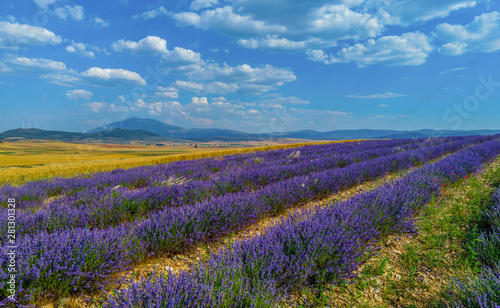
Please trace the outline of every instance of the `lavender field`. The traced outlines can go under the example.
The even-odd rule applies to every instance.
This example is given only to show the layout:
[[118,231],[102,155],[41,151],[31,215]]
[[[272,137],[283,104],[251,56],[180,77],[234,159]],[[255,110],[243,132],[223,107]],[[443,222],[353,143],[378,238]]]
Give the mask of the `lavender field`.
[[[94,305],[105,307],[272,307],[298,304],[294,300],[302,290],[356,279],[355,272],[361,264],[363,255],[377,246],[380,240],[392,234],[414,231],[414,217],[434,198],[440,194],[443,186],[462,181],[500,155],[500,143],[497,136],[365,141],[316,145],[288,149],[228,156],[117,170],[70,178],[56,178],[28,183],[18,186],[0,186],[0,226],[2,234],[10,233],[8,209],[12,199],[17,200],[15,217],[16,253],[16,286],[15,300],[11,296],[9,280],[11,257],[5,253],[0,256],[0,303],[13,306],[37,306],[69,297],[85,297],[111,291],[107,297]],[[235,242],[225,249],[213,252],[208,259],[194,265],[190,270],[166,274],[158,273],[130,283],[119,290],[111,290],[118,274],[152,258],[174,256],[241,230],[267,217],[279,216],[289,209],[342,192],[356,186],[412,169],[401,178],[343,201],[293,213],[269,228],[261,235]],[[498,212],[490,211],[492,228],[498,228]],[[12,244],[4,235],[0,240],[3,250],[7,251]],[[497,254],[490,265],[498,276]]]

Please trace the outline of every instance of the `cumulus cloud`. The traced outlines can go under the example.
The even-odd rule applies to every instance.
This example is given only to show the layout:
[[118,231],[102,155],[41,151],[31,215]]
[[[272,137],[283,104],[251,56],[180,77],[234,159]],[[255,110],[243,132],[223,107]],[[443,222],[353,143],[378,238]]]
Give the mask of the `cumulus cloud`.
[[264,97],[265,98],[259,101],[262,103],[268,104],[283,105],[306,105],[310,104],[310,102],[299,98],[294,96],[288,97],[284,97],[280,94],[269,94]]
[[453,25],[446,23],[437,25],[435,32],[436,36],[447,43],[443,44],[439,49],[440,52],[447,55],[460,55],[467,52],[491,52],[500,50],[500,14],[496,11],[483,14],[479,16],[476,16],[472,22],[466,25]]
[[0,63],[0,72],[7,74],[38,74],[59,72],[68,70],[66,66],[63,62],[56,61],[49,59],[39,58],[13,57],[5,57]]
[[46,29],[41,27],[3,21],[0,21],[0,48],[17,48],[26,46],[47,45],[56,45],[61,43],[63,41],[61,37]]
[[183,12],[172,14],[172,17],[179,26],[192,26],[206,30],[212,29],[234,37],[238,37],[263,33],[274,32],[285,32],[286,30],[283,26],[275,25],[269,25],[264,22],[255,20],[248,16],[242,16],[233,12],[233,8],[229,5],[224,7],[215,9],[198,14],[193,12]]
[[126,50],[131,52],[135,54],[152,55],[159,55],[166,54],[170,51],[167,50],[167,41],[159,37],[155,36],[148,36],[136,42],[134,41],[129,41],[121,40],[114,42],[111,46],[114,51],[121,52]]
[[73,19],[74,20],[80,21],[84,19],[85,15],[85,11],[83,7],[79,5],[72,6],[68,5],[64,5],[66,6],[62,6],[55,9],[54,12],[57,17],[61,19],[66,19],[69,17]]
[[232,83],[228,83],[216,81],[214,82],[207,83],[204,90],[205,93],[214,94],[225,94],[238,92],[238,91],[240,87],[238,84]]
[[157,91],[168,92],[179,92],[179,90],[174,87],[162,87],[160,86],[156,88]]
[[139,85],[144,86],[146,82],[138,73],[130,71],[123,69],[114,69],[95,67],[93,67],[79,74],[79,77],[83,80],[91,84],[96,85],[107,86],[124,85],[122,84]]
[[177,88],[179,89],[186,90],[192,92],[200,92],[204,90],[204,88],[203,84],[195,82],[179,80],[176,80],[173,85]]
[[206,97],[192,97],[191,104],[198,105],[209,105],[208,101]]
[[155,92],[155,95],[158,97],[166,98],[171,99],[175,99],[179,98],[178,92]]
[[[237,39],[238,44],[244,47],[254,48],[290,50],[302,50],[320,47],[331,47],[337,45],[338,40],[347,39],[358,39],[376,36],[382,32],[383,25],[378,19],[367,13],[362,13],[351,9],[348,5],[351,1],[344,1],[340,4],[332,4],[327,1],[303,2],[278,0],[280,1],[234,1],[234,6],[226,6],[204,11],[200,13],[190,12],[179,12],[171,15],[179,26],[193,26],[205,30],[214,30]],[[277,6],[281,14],[275,14]]]
[[144,12],[140,14],[136,15],[133,16],[133,19],[143,19],[147,20],[155,18],[159,16],[166,15],[168,15],[168,11],[162,6],[156,9]]
[[88,107],[91,111],[97,113],[101,111],[107,104],[103,102],[93,102],[84,104],[83,105]]
[[456,42],[452,42],[454,43],[447,43],[438,48],[440,49],[439,50],[442,54],[455,56],[456,55],[460,55],[464,53],[465,53],[467,45],[466,43]]
[[235,66],[230,66],[225,63],[221,65],[212,61],[206,61],[202,59],[201,54],[192,50],[179,47],[175,47],[171,50],[167,50],[167,41],[159,37],[153,36],[149,36],[136,42],[130,41],[120,40],[112,44],[112,49],[118,52],[127,51],[136,54],[161,55],[160,63],[163,73],[185,76],[188,80],[179,80],[173,85],[177,88],[193,92],[203,92],[209,94],[225,94],[229,93],[248,94],[254,95],[264,93],[282,85],[287,82],[295,81],[296,77],[291,70],[275,67],[271,65],[266,65],[258,67],[252,67],[246,64]]
[[[387,92],[383,93],[378,93],[366,95],[361,95],[357,94],[351,95],[347,95],[348,98],[365,99],[382,99],[395,98],[402,97],[406,96],[406,95],[394,93],[392,92]],[[385,107],[387,106],[382,106]]]
[[82,89],[74,89],[76,90],[71,90],[67,91],[65,95],[71,100],[78,100],[82,99],[89,100],[93,95],[94,94],[90,91],[89,91]]
[[405,26],[434,19],[447,17],[452,12],[460,9],[473,7],[477,4],[477,0],[442,0],[438,1],[432,0],[367,0],[363,5],[363,9],[370,11],[376,10],[376,14],[385,24],[396,25],[401,25]]
[[91,67],[85,71],[80,73],[74,70],[69,69],[58,72],[42,74],[40,77],[47,80],[52,83],[64,86],[87,85],[101,87],[109,87],[127,85],[137,85],[144,86],[146,82],[138,73],[123,69],[116,69],[95,67]]
[[153,116],[162,114],[163,104],[162,102],[149,102],[151,103],[146,102],[142,99],[137,99],[134,103],[132,107],[131,106],[132,111],[139,111],[144,109],[148,111],[149,114]]
[[202,62],[197,69],[193,69],[184,72],[184,75],[195,81],[184,81],[178,80],[172,85],[177,88],[194,92],[200,92],[216,94],[224,94],[231,93],[255,95],[263,94],[284,84],[284,83],[296,80],[296,76],[288,69],[277,68],[271,65],[266,65],[259,67],[252,67],[246,64],[239,65],[234,67],[224,63],[222,66],[216,63],[208,63]]
[[425,63],[427,56],[433,49],[428,38],[425,34],[418,32],[404,33],[400,36],[384,36],[377,39],[370,39],[364,44],[356,44],[352,46],[341,49],[335,56],[331,55],[326,55],[320,50],[308,52],[308,59],[310,60],[323,62],[327,64],[338,63],[345,63],[354,62],[360,67],[376,64],[391,66],[404,66],[419,65]]
[[96,47],[93,47],[83,43],[80,43],[72,41],[70,45],[69,45],[65,48],[67,52],[72,53],[80,54],[86,57],[91,58],[95,58],[95,53],[91,50],[89,49],[93,49],[95,51],[100,51],[100,49]]
[[99,17],[95,17],[94,20],[95,23],[102,27],[107,27],[111,24],[109,22]]
[[195,0],[191,2],[190,7],[191,10],[198,10],[210,7],[218,3],[218,0]]
[[57,0],[34,0],[34,1],[39,7],[44,9],[53,4],[57,2]]
[[237,41],[240,46],[251,49],[259,49],[285,50],[302,50],[306,48],[310,43],[314,44],[314,40],[306,41],[293,41],[285,38],[281,38],[276,35],[268,35],[264,37],[257,39],[253,38],[247,39],[241,39]]

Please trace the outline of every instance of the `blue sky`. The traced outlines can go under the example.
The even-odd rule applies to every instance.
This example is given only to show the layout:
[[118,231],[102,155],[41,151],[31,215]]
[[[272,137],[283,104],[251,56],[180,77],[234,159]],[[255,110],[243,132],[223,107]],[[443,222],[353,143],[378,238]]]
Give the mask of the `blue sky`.
[[500,129],[500,2],[480,0],[225,0],[147,1],[120,0],[99,1],[45,0],[11,1],[0,1],[0,131],[26,126],[56,130],[85,131],[101,125],[135,116],[152,118],[183,127],[217,127],[252,132],[268,132],[312,129],[321,131],[362,128],[408,130],[425,128],[438,129]]

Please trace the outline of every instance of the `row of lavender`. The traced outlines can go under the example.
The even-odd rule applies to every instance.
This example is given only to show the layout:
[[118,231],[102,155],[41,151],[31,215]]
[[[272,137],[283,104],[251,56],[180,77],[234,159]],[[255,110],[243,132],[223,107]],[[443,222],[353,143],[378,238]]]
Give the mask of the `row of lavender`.
[[[128,187],[159,186],[173,178],[180,177],[186,179],[207,179],[215,173],[224,173],[224,171],[239,168],[249,169],[260,163],[266,165],[278,164],[287,159],[297,150],[293,149],[283,149],[281,150],[227,156],[222,159],[214,158],[201,159],[194,161],[179,161],[166,164],[133,168],[125,170],[119,169],[109,172],[103,172],[71,178],[56,178],[31,182],[25,184],[18,187],[7,185],[0,188],[0,204],[3,204],[6,196],[23,201],[22,208],[37,207],[39,202],[49,197],[74,193],[82,189],[93,187],[102,190],[120,185]],[[351,143],[344,143],[328,144],[317,146],[308,146],[300,148],[302,156],[316,155],[328,150],[333,155],[345,154],[358,150],[359,141]],[[386,141],[371,141],[362,143],[368,147],[377,147]],[[392,142],[394,146],[408,144],[408,140]]]
[[455,140],[452,138],[416,142],[408,140],[382,141],[371,141],[360,143],[342,143],[303,147],[298,150],[281,150],[259,153],[228,156],[221,158],[212,158],[193,161],[182,161],[164,165],[141,167],[124,170],[117,170],[110,172],[98,173],[91,177],[59,178],[28,183],[19,187],[5,186],[0,188],[0,204],[5,196],[12,197],[22,201],[21,209],[38,209],[46,198],[55,196],[96,195],[101,197],[106,195],[118,185],[123,186],[117,190],[128,191],[134,188],[164,186],[191,181],[200,181],[209,180],[237,172],[246,172],[257,169],[258,170],[275,166],[289,166],[312,160],[320,160],[326,158],[336,157],[339,166],[357,160],[364,158],[348,156],[361,152],[379,148],[394,148],[398,150],[406,150],[413,147],[419,146],[419,143],[430,143],[434,144]]
[[[338,149],[333,147],[329,150],[325,149],[321,152],[312,156],[296,157],[288,164],[265,166],[251,169],[237,170],[206,180],[197,180],[175,185],[150,187],[131,191],[122,187],[115,189],[110,193],[110,189],[105,190],[92,187],[69,196],[64,196],[40,206],[37,210],[23,211],[17,214],[17,234],[34,234],[42,230],[49,232],[79,227],[102,228],[118,225],[122,223],[155,214],[159,210],[166,207],[177,207],[195,204],[211,198],[241,191],[251,191],[290,178],[311,173],[343,167],[360,162],[432,144],[441,144],[447,140],[407,143],[403,149],[401,143],[387,142],[387,144],[375,144],[361,145],[355,153],[337,155]],[[0,215],[0,226],[6,229],[7,224],[2,221],[7,219],[7,215]]]
[[484,266],[482,274],[476,279],[465,282],[461,281],[454,281],[455,291],[455,301],[449,305],[455,308],[471,307],[492,308],[500,308],[500,187],[494,193],[491,199],[490,208],[483,212],[480,227],[482,231],[476,241],[474,249],[480,262]]
[[[114,273],[155,253],[175,253],[186,249],[191,245],[217,237],[234,230],[238,230],[263,216],[281,212],[295,203],[304,202],[312,198],[333,193],[360,183],[383,176],[390,172],[406,169],[458,150],[473,144],[486,141],[488,137],[461,138],[439,145],[411,150],[355,164],[339,169],[333,169],[287,179],[252,192],[240,192],[218,197],[190,206],[164,209],[151,218],[104,229],[79,228],[51,233],[42,230],[39,234],[21,236],[18,241],[18,271],[20,278],[19,294],[38,296],[54,296],[80,292],[95,287],[97,282],[106,280]],[[8,260],[4,255],[0,257],[0,291],[5,293]]]
[[105,307],[271,307],[290,298],[292,294],[305,287],[312,287],[328,282],[336,283],[341,280],[353,277],[353,272],[357,269],[361,255],[382,237],[388,234],[412,229],[412,219],[416,211],[422,208],[439,191],[442,184],[456,181],[479,169],[482,164],[500,154],[500,141],[490,141],[465,150],[411,172],[403,178],[370,192],[361,194],[347,201],[293,215],[285,221],[268,229],[263,236],[237,242],[228,249],[214,254],[205,262],[177,276],[172,275],[147,278],[123,291],[117,291],[104,303]]

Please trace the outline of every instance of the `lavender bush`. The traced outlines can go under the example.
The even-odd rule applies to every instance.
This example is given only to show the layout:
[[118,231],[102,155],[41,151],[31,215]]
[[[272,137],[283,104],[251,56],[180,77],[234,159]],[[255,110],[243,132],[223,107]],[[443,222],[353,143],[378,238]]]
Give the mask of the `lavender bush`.
[[[352,164],[341,169],[335,168],[283,180],[256,190],[242,191],[219,196],[191,205],[165,208],[146,219],[127,222],[103,229],[88,227],[64,230],[51,233],[44,231],[29,235],[21,236],[18,242],[24,244],[18,252],[19,262],[18,274],[22,278],[20,295],[27,294],[34,296],[61,296],[81,292],[109,279],[112,274],[155,253],[174,253],[185,250],[191,245],[212,239],[241,228],[264,216],[280,213],[294,204],[333,193],[360,183],[380,177],[392,172],[408,168],[487,140],[483,137],[455,138],[435,145],[431,142],[418,142],[422,147]],[[304,272],[297,272],[297,277],[288,277],[297,281],[307,277],[306,282],[313,284],[322,279],[342,279],[349,276],[350,265],[344,261],[361,253],[363,248],[378,235],[393,231],[394,226],[407,227],[406,219],[417,205],[425,202],[439,181],[454,181],[475,169],[477,165],[498,153],[499,142],[488,142],[464,151],[456,162],[447,157],[443,166],[427,172],[433,173],[436,182],[417,181],[405,185],[392,196],[405,196],[409,201],[398,202],[399,198],[391,197],[391,191],[385,191],[378,195],[372,195],[359,205],[337,209],[332,215],[339,218],[339,224],[344,221],[343,211],[353,216],[352,221],[374,221],[378,224],[367,224],[369,238],[364,236],[363,226],[350,228],[345,225],[341,229],[351,232],[337,236],[333,229],[324,231],[325,247],[318,250],[314,263],[330,274],[309,274],[309,265],[303,263]],[[231,291],[225,290],[214,301],[214,307],[221,303],[229,303],[228,298],[252,305],[257,302],[266,303],[277,296],[269,296],[268,290],[275,290],[280,297],[294,290],[291,286],[296,284],[273,280],[255,280],[235,267],[231,277],[243,277],[236,280],[224,276],[217,287],[205,281],[188,282],[194,285],[206,285],[208,293],[197,293],[203,302],[206,294],[216,294],[215,290],[231,286]],[[304,249],[305,257],[314,253],[307,248],[315,249],[322,241],[313,241],[302,244],[297,241],[307,240],[299,231],[296,238],[290,244],[290,254],[296,248]],[[0,294],[6,295],[7,257],[3,254],[0,258]],[[328,247],[342,239],[346,240],[346,248]],[[331,251],[339,251],[339,259],[331,264]],[[346,268],[341,272],[335,272],[333,263]],[[294,268],[290,262],[290,267],[277,267],[274,272]],[[377,202],[388,199],[387,210]],[[452,166],[457,170],[453,176],[447,168]],[[303,225],[306,231],[315,224]],[[282,241],[276,237],[278,248]],[[255,266],[264,266],[257,260]],[[412,193],[413,185],[419,189]],[[292,260],[290,256],[283,256],[286,260]]]
[[326,208],[301,212],[291,216],[283,222],[268,229],[263,236],[237,242],[228,249],[214,254],[205,262],[197,266],[189,272],[183,272],[178,276],[153,276],[138,283],[132,283],[130,288],[116,293],[104,303],[105,307],[230,307],[235,304],[240,307],[273,307],[304,286],[312,286],[327,281],[335,282],[352,276],[361,255],[383,235],[408,229],[415,212],[429,201],[433,195],[439,193],[442,182],[453,182],[480,168],[482,164],[500,153],[500,142],[493,141],[470,148],[412,172],[402,179],[346,201],[334,204]]

